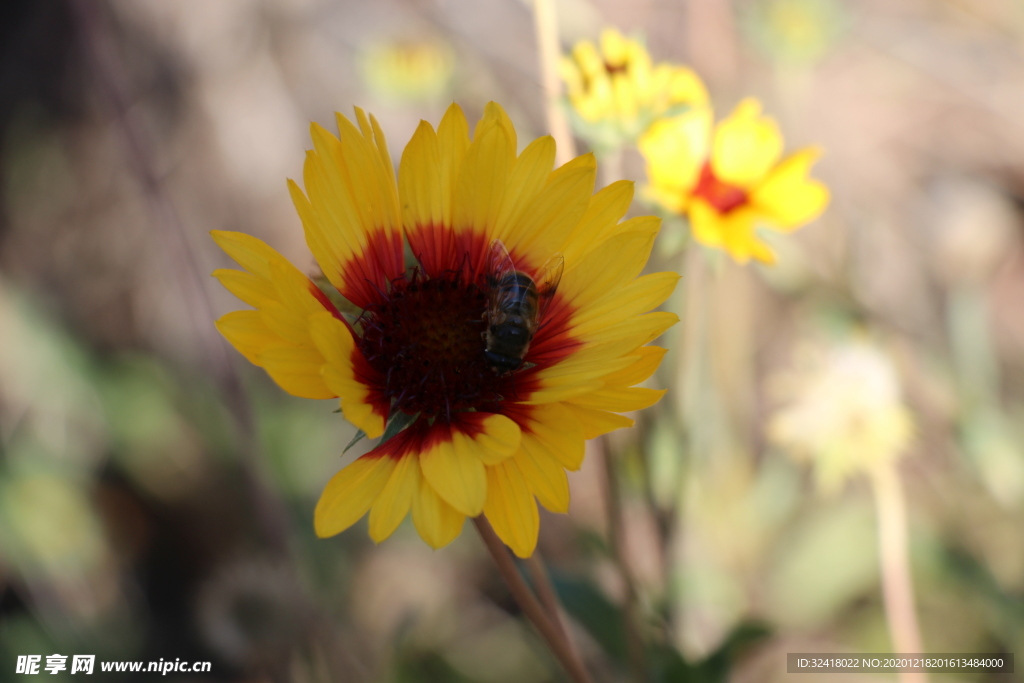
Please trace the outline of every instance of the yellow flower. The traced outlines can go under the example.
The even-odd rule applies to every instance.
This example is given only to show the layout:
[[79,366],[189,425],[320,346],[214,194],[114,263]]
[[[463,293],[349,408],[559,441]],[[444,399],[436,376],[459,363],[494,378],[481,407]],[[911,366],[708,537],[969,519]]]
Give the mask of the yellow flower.
[[865,472],[894,460],[903,454],[911,441],[913,430],[911,417],[901,398],[898,378],[889,360],[877,347],[861,341],[830,348],[805,348],[798,358],[797,367],[775,378],[775,390],[785,403],[770,419],[767,431],[769,438],[798,458],[814,461],[820,485],[827,490],[834,490],[852,475]]
[[602,147],[615,147],[635,140],[652,122],[676,109],[706,105],[708,99],[704,85],[690,69],[665,63],[653,65],[649,54],[639,41],[623,37],[617,30],[610,28],[603,31],[600,38],[600,49],[588,40],[576,44],[570,57],[563,57],[560,63],[560,72],[567,86],[569,104],[578,118],[577,127],[583,135]]
[[761,222],[778,231],[792,231],[817,217],[829,202],[829,192],[825,185],[808,177],[809,169],[821,153],[817,148],[805,148],[781,160],[783,141],[775,121],[761,116],[761,104],[753,98],[740,103],[729,117],[713,128],[710,110],[698,110],[656,122],[640,141],[640,150],[646,160],[649,185],[645,191],[650,198],[671,212],[684,213],[689,217],[694,238],[706,246],[724,248],[737,262],[744,263],[751,258],[767,263],[774,262],[774,252],[755,234],[755,225]]
[[455,61],[453,51],[446,43],[437,40],[421,39],[391,41],[374,44],[367,52],[363,61],[363,72],[368,85],[379,94],[387,99],[413,101],[428,100],[440,97],[445,92],[453,74]]
[[[218,329],[243,354],[295,396],[339,399],[344,416],[373,439],[401,424],[410,425],[340,471],[326,487],[315,512],[315,529],[322,538],[344,531],[369,511],[369,533],[377,543],[390,535],[409,512],[420,535],[431,547],[442,547],[459,535],[465,517],[485,514],[497,533],[520,557],[533,553],[539,528],[537,501],[552,511],[566,512],[570,498],[565,471],[581,466],[585,440],[633,423],[619,414],[654,404],[664,392],[634,386],[653,374],[665,350],[647,345],[678,320],[674,313],[648,312],[667,299],[679,277],[673,273],[641,274],[661,222],[653,216],[619,222],[632,200],[632,183],[620,180],[593,195],[597,163],[590,153],[553,170],[556,146],[550,136],[535,140],[517,155],[516,131],[502,108],[491,102],[471,137],[462,109],[452,104],[437,129],[423,121],[404,151],[396,178],[382,132],[374,119],[356,108],[357,125],[338,115],[339,138],[314,123],[304,171],[305,191],[288,183],[311,250],[330,283],[361,315],[348,320],[313,282],[263,242],[241,233],[214,232],[214,238],[246,271],[220,270],[214,273],[228,289],[257,310],[231,312],[218,321]],[[518,272],[538,280],[546,262],[560,254],[565,270],[518,369],[499,373],[486,355],[484,315],[494,288],[489,256],[496,240],[504,244]]]

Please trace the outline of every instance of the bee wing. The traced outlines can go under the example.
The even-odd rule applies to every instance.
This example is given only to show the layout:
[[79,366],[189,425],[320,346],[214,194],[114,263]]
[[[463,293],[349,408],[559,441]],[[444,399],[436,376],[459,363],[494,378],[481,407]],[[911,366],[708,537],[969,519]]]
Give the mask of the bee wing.
[[494,282],[499,282],[502,278],[515,271],[514,263],[507,249],[501,240],[496,239],[491,242],[488,257],[488,277]]
[[564,270],[564,257],[560,252],[548,260],[539,271],[536,280],[539,303],[539,311],[538,318],[542,320],[547,307],[553,299]]
[[491,244],[488,256],[487,278],[488,284],[488,311],[492,318],[496,316],[515,299],[515,289],[498,286],[516,272],[513,260],[501,240],[495,239]]

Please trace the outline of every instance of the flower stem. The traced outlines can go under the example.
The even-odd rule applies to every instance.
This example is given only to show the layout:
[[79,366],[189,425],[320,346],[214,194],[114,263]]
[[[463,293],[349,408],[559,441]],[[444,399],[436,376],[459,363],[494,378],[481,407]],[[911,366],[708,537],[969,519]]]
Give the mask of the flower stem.
[[576,156],[575,142],[566,115],[559,103],[560,85],[558,66],[561,50],[558,31],[557,16],[553,0],[534,0],[535,33],[537,42],[542,84],[544,94],[546,115],[549,131],[556,143],[557,163],[563,164]]
[[535,591],[544,609],[553,625],[559,630],[564,640],[572,647],[572,642],[563,623],[561,607],[555,590],[551,582],[550,577],[538,552],[536,550],[525,562],[528,568]]
[[[914,593],[909,561],[907,523],[904,497],[895,466],[887,463],[872,472],[879,529],[879,545],[885,610],[895,653],[916,655],[924,653],[914,602]],[[927,674],[901,672],[899,679],[902,683],[927,683]]]
[[637,683],[646,681],[646,667],[643,641],[639,628],[639,609],[638,592],[635,578],[626,556],[623,531],[623,516],[618,475],[606,441],[601,441],[600,455],[605,469],[607,490],[606,494],[609,537],[609,543],[626,590],[623,618],[632,678]]
[[546,615],[544,609],[530,590],[505,547],[485,518],[481,515],[473,519],[476,528],[510,591],[524,613],[543,638],[551,651],[575,683],[592,683],[590,676],[559,630]]

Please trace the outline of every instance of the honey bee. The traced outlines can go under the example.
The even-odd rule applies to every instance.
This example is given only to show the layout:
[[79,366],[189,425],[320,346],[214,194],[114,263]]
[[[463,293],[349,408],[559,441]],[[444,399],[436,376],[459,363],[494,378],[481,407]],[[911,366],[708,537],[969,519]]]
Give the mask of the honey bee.
[[533,338],[539,327],[544,312],[554,295],[563,272],[564,260],[561,254],[554,255],[541,269],[537,281],[525,272],[517,270],[509,253],[500,240],[494,240],[490,247],[487,280],[489,289],[487,309],[483,318],[488,327],[483,334],[486,344],[484,355],[491,368],[499,375],[505,375],[521,368]]

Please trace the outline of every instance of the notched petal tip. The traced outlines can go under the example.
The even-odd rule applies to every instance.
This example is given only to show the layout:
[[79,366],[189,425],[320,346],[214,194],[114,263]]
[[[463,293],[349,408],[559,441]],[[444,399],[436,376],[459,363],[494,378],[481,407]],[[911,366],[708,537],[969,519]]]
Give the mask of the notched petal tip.
[[387,484],[397,464],[393,458],[364,455],[335,474],[325,488],[314,511],[314,529],[318,537],[325,538],[338,534],[351,526],[364,516]]

